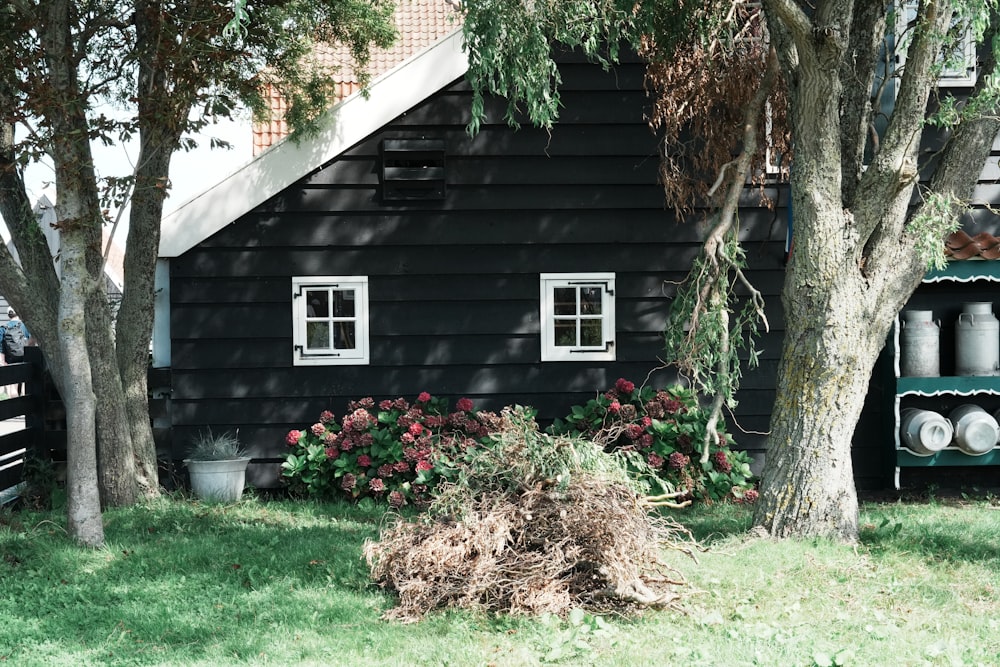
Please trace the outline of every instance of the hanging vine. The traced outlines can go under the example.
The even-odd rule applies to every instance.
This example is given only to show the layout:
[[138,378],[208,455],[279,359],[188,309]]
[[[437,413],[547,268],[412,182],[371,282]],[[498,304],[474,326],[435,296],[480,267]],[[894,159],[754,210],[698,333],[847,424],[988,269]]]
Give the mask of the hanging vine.
[[[745,277],[745,255],[739,243],[738,202],[748,183],[762,185],[774,156],[789,157],[785,99],[778,77],[777,59],[770,55],[761,3],[747,0],[662,0],[638,3],[633,0],[597,0],[571,3],[554,0],[463,0],[463,31],[469,58],[468,78],[473,90],[472,117],[467,130],[474,135],[486,117],[484,97],[490,93],[507,98],[505,121],[515,126],[524,118],[541,127],[550,127],[558,117],[560,74],[552,55],[554,43],[581,50],[590,60],[609,66],[617,61],[622,44],[629,44],[648,60],[647,83],[654,100],[648,123],[662,137],[660,177],[667,204],[680,220],[697,209],[712,211],[713,224],[699,258],[676,298],[668,319],[666,344],[670,359],[700,392],[713,398],[711,438],[718,438],[715,427],[724,406],[733,406],[740,377],[740,352],[748,349],[751,365],[757,361],[751,340],[760,326],[767,327],[761,295]],[[735,316],[732,310],[741,298],[736,290],[745,289],[750,296]],[[767,132],[767,143],[757,140]]]
[[[664,341],[668,358],[699,392],[713,398],[703,452],[709,452],[708,443],[719,443],[716,426],[724,408],[734,408],[742,371],[742,355],[746,354],[748,367],[755,368],[759,360],[755,340],[760,328],[768,329],[762,294],[746,279],[746,256],[739,239],[738,204],[748,182],[761,184],[769,153],[788,154],[786,133],[772,130],[784,126],[785,104],[778,81],[778,61],[768,49],[762,14],[758,4],[734,1],[714,37],[705,43],[681,44],[671,60],[654,60],[649,79],[659,94],[651,124],[664,132],[661,177],[668,200],[680,217],[690,212],[697,202],[708,202],[714,209],[708,234],[687,278],[680,284],[668,314]],[[733,147],[739,149],[736,158],[731,158]],[[714,181],[707,175],[714,169]]]

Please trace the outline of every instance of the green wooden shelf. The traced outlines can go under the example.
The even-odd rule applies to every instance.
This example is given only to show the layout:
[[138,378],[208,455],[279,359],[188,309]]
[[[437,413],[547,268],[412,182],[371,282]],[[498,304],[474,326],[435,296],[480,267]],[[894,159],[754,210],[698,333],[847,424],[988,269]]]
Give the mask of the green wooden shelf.
[[896,465],[903,467],[959,466],[987,466],[1000,464],[1000,448],[996,448],[985,454],[977,456],[970,456],[958,450],[946,449],[929,456],[919,456],[905,449],[896,449]]
[[1000,376],[944,376],[942,377],[901,377],[897,379],[896,390],[897,395],[910,395],[933,396],[944,394],[969,395],[978,394],[993,394],[1000,395]]
[[[920,396],[929,397],[945,395],[969,396],[984,395],[1000,395],[1000,376],[946,376],[942,377],[897,377],[895,389],[895,475],[895,488],[900,489],[900,468],[930,467],[993,466],[1000,465],[1000,446],[980,456],[972,456],[952,447],[928,456],[918,455],[900,445],[900,401],[903,396]],[[944,269],[929,271],[923,279],[923,283],[969,283],[979,281],[1000,282],[1000,260],[969,259],[950,261]],[[897,324],[893,337],[896,375],[899,373],[899,329]]]
[[945,269],[928,271],[923,280],[926,283],[951,281],[956,282],[969,282],[981,280],[994,281],[1000,281],[1000,260],[978,260],[970,259],[950,261]]

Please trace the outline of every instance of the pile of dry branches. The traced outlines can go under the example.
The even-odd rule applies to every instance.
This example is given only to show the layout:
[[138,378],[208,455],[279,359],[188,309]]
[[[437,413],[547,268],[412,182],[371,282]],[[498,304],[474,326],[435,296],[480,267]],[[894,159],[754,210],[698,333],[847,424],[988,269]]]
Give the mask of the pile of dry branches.
[[400,605],[387,613],[387,617],[411,621],[434,609],[453,606],[516,614],[566,613],[575,607],[601,612],[671,606],[678,600],[682,577],[661,558],[666,547],[692,554],[695,546],[689,532],[653,511],[612,457],[586,441],[551,438],[538,433],[533,424],[505,410],[505,427],[492,446],[484,448],[464,469],[458,481],[439,496],[426,516],[411,522],[400,521],[383,530],[380,540],[365,545],[365,555],[376,582],[399,593]]

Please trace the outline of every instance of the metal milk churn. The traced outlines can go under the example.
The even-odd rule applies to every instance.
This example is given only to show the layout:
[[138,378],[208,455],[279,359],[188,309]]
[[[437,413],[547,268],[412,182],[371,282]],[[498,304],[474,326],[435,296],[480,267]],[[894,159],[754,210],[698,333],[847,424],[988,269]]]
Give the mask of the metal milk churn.
[[1000,323],[993,314],[991,302],[969,302],[964,304],[955,326],[956,338],[956,374],[960,376],[991,376],[1000,375]]
[[901,413],[901,443],[918,455],[927,456],[942,450],[952,442],[954,431],[953,423],[936,412],[913,408],[905,408]]
[[963,404],[952,410],[949,414],[949,420],[953,423],[955,443],[964,454],[976,456],[988,453],[996,446],[1000,432],[1000,426],[994,417],[981,407],[974,404]]
[[901,346],[900,371],[902,376],[917,377],[938,377],[940,373],[940,325],[932,319],[933,315],[931,310],[907,310],[902,313],[900,326]]

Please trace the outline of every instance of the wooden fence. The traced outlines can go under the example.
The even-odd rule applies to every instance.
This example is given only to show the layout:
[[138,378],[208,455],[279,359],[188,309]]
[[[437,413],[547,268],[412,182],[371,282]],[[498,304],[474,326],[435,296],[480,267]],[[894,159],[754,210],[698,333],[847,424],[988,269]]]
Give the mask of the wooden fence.
[[[45,400],[42,357],[39,348],[27,347],[23,363],[0,366],[0,387],[9,391],[7,399],[0,401],[0,491],[13,487],[22,481],[25,461],[29,453],[38,449],[43,440]],[[13,387],[23,384],[22,396],[13,396]]]
[[[24,382],[24,395],[0,400],[0,493],[15,486],[23,480],[25,460],[33,455],[43,460],[62,462],[66,460],[67,434],[64,405],[47,372],[41,352],[38,348],[27,347],[25,351],[25,363],[0,367],[0,387]],[[151,369],[149,377],[151,417],[159,458],[169,459],[171,452],[171,433],[169,413],[169,370]]]

